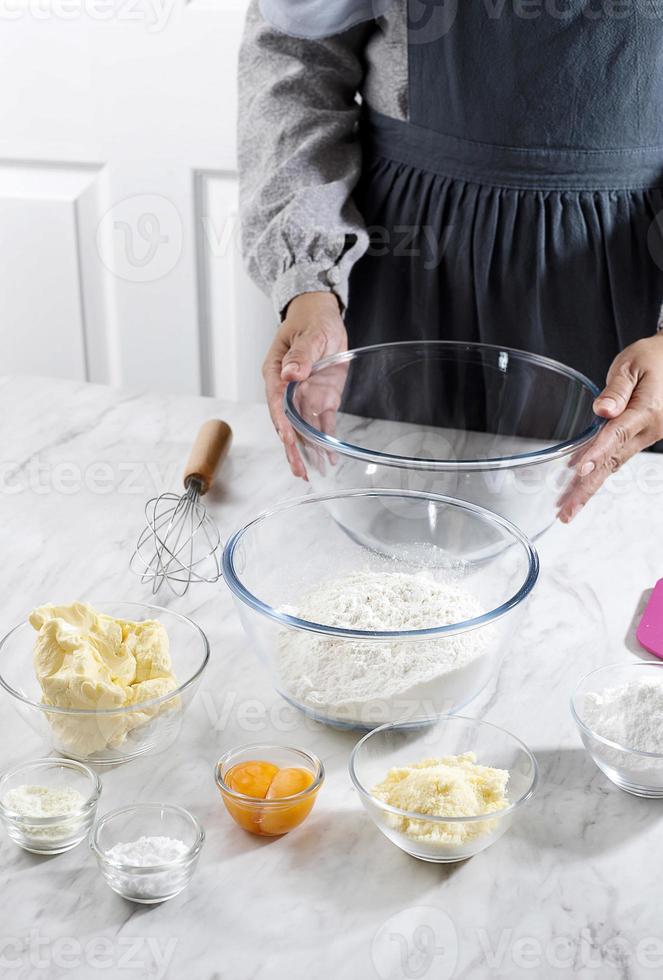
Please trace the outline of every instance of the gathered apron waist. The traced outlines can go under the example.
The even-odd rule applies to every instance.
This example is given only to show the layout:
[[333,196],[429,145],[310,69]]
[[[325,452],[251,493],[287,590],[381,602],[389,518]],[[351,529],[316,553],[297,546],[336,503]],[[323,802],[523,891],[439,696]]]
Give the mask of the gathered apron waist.
[[463,139],[380,114],[364,104],[361,123],[361,135],[365,157],[387,159],[446,177],[497,187],[534,190],[599,191],[649,189],[663,187],[663,146],[611,149],[526,148],[495,145]]

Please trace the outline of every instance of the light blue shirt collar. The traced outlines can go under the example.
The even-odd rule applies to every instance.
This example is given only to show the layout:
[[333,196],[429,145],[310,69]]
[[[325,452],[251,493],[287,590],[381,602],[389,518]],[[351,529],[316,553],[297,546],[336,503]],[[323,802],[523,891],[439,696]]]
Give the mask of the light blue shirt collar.
[[266,20],[276,29],[291,36],[312,39],[317,39],[338,34],[361,23],[383,16],[394,0],[260,0],[260,9]]

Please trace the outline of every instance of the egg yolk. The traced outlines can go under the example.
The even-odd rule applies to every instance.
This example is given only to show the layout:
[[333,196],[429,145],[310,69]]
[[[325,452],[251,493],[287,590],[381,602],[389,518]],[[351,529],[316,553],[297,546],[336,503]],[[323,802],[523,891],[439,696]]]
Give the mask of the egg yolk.
[[266,799],[280,799],[301,793],[313,783],[314,779],[313,773],[303,769],[297,768],[284,768],[276,772],[270,784],[266,794]]
[[[275,801],[288,798],[304,792],[314,782],[314,774],[304,769],[292,767],[280,769],[271,763],[252,760],[235,765],[224,775],[224,781],[229,788],[253,799]],[[316,793],[299,802],[260,806],[248,801],[239,801],[222,794],[223,801],[229,813],[242,828],[253,833],[266,836],[275,836],[285,834],[301,823],[312,809]]]
[[256,798],[264,799],[267,795],[270,785],[279,771],[278,767],[269,763],[257,761],[247,761],[231,768],[225,776],[225,783],[234,791]]

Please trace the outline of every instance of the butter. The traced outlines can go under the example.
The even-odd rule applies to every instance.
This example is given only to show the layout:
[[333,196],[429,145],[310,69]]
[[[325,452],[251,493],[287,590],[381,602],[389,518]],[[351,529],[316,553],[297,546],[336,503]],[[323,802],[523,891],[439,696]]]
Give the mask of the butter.
[[[75,603],[63,606],[43,605],[32,612],[28,620],[37,632],[33,656],[34,669],[41,689],[43,704],[64,708],[100,711],[136,705],[168,694],[178,686],[172,673],[167,632],[160,622],[153,620],[138,622],[121,620],[99,613],[87,604]],[[163,704],[129,712],[89,717],[51,712],[48,716],[56,738],[68,750],[82,757],[103,749],[121,745],[131,731],[145,724],[163,709]]]
[[[373,796],[389,805],[418,814],[441,817],[463,817],[483,815],[507,808],[506,788],[509,776],[509,771],[478,765],[473,751],[460,755],[424,760],[411,766],[392,768],[383,780],[371,790]],[[482,821],[443,823],[388,814],[387,819],[392,828],[418,841],[444,845],[463,845],[494,829],[496,821]]]

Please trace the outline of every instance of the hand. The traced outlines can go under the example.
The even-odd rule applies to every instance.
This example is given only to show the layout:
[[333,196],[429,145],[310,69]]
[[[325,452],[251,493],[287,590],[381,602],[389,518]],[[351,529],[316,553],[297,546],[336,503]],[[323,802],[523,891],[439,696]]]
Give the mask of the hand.
[[263,364],[263,372],[270,415],[275,428],[283,444],[293,475],[306,479],[306,471],[297,446],[295,433],[285,416],[283,409],[283,395],[288,382],[303,381],[309,377],[313,364],[325,356],[347,350],[347,335],[335,294],[326,292],[303,293],[293,299],[288,306],[286,317],[280,327]]
[[558,503],[558,516],[563,523],[569,523],[602,485],[608,476],[616,471],[627,460],[663,437],[663,335],[659,334],[633,343],[617,356],[608,373],[606,386],[594,403],[594,410],[597,415],[609,420],[592,443],[574,460],[575,474]]

